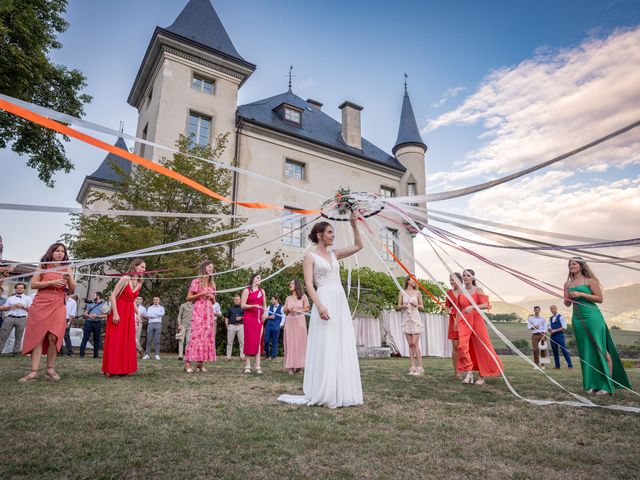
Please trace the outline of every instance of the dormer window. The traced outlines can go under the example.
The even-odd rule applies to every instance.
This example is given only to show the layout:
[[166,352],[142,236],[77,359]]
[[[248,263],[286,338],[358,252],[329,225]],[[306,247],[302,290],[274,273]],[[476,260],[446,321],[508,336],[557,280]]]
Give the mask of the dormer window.
[[300,124],[300,120],[301,116],[300,112],[288,107],[285,107],[284,110],[285,116],[285,120],[287,120],[295,123]]
[[283,121],[291,124],[295,124],[296,126],[300,126],[302,122],[302,116],[304,109],[294,106],[285,102],[277,106],[274,110],[280,117]]

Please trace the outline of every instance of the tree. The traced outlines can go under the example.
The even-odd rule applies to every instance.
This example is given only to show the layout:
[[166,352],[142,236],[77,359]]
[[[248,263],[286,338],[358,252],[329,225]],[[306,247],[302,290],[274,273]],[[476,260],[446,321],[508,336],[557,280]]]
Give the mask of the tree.
[[[68,23],[61,17],[66,11],[67,0],[1,0],[0,5],[0,89],[1,93],[78,117],[84,115],[83,105],[91,101],[91,96],[79,92],[86,86],[85,77],[80,71],[52,63],[48,56],[50,50],[62,48],[56,36],[68,29]],[[0,148],[6,148],[9,143],[16,154],[29,156],[28,165],[38,171],[39,178],[50,188],[54,185],[53,175],[61,170],[67,173],[73,169],[73,163],[67,158],[61,138],[68,141],[66,137],[0,110]]]
[[[74,214],[71,220],[72,233],[65,236],[71,256],[78,259],[107,256],[216,232],[223,232],[232,228],[227,218],[193,218],[83,215]],[[93,192],[90,203],[106,201],[115,209],[129,210],[210,214],[224,216],[231,214],[230,205],[214,199],[163,175],[142,167],[133,167],[130,175],[126,175],[114,164],[114,168],[123,176],[114,193]],[[228,245],[210,247],[179,253],[144,257],[148,270],[162,270],[148,275],[152,278],[145,281],[140,294],[147,299],[156,296],[161,297],[170,319],[174,322],[179,305],[185,301],[190,279],[170,279],[176,277],[195,276],[198,264],[206,259],[212,260],[217,271],[227,270],[230,264]],[[191,158],[186,153],[205,158],[218,158],[224,150],[228,135],[218,136],[214,147],[193,145],[191,141],[182,135],[177,143],[178,152],[170,159],[162,158],[160,164],[182,174],[223,195],[228,195],[231,183],[230,171]],[[105,270],[125,272],[131,258],[106,262],[90,269],[92,273],[99,273]],[[212,240],[200,242],[199,245],[236,239],[232,244],[237,245],[251,231],[238,234],[225,234]],[[115,283],[114,278],[106,290],[110,291]],[[168,332],[170,337],[174,331],[171,323]],[[242,225],[241,221],[236,219],[235,226]]]

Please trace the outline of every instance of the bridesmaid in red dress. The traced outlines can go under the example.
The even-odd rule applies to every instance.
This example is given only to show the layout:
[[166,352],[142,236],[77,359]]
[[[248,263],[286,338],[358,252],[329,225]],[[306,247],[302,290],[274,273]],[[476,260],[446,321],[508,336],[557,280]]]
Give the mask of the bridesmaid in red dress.
[[116,285],[110,297],[111,311],[107,319],[103,356],[102,371],[105,376],[109,377],[113,375],[128,375],[137,372],[136,326],[135,325],[136,310],[135,302],[143,282],[143,277],[146,267],[144,260],[135,258],[131,263],[126,274],[122,276]]
[[459,337],[458,350],[458,370],[467,374],[461,383],[468,384],[474,384],[473,371],[479,371],[479,377],[475,384],[480,385],[485,383],[484,377],[491,376],[500,376],[503,370],[503,366],[491,343],[484,320],[476,310],[467,296],[471,296],[480,310],[489,308],[489,300],[482,290],[476,286],[474,270],[466,269],[462,273],[464,291],[459,294],[457,305],[462,312],[462,316],[458,315],[454,322],[454,328],[457,327]]
[[454,328],[455,324],[455,319],[458,314],[455,305],[457,305],[458,298],[460,294],[460,288],[462,285],[462,275],[456,271],[448,277],[452,288],[446,292],[445,306],[449,313],[448,338],[452,343],[452,362],[455,374],[460,378],[460,374],[458,371],[458,342],[459,337],[457,328]]
[[53,380],[61,380],[55,369],[55,364],[57,353],[61,348],[66,328],[65,288],[73,292],[76,286],[70,267],[65,267],[69,260],[67,250],[64,244],[54,242],[41,259],[42,264],[33,277],[31,283],[31,288],[38,291],[29,309],[22,352],[25,355],[31,353],[31,372],[19,380],[23,382],[29,382],[37,378],[42,353],[47,355],[46,377]]
[[255,357],[255,372],[259,374],[263,373],[260,365],[261,341],[263,326],[267,315],[266,296],[264,290],[260,288],[261,276],[259,273],[254,273],[251,277],[248,288],[243,291],[241,298],[241,307],[244,311],[243,325],[244,331],[244,335],[245,373],[251,373],[251,356]]

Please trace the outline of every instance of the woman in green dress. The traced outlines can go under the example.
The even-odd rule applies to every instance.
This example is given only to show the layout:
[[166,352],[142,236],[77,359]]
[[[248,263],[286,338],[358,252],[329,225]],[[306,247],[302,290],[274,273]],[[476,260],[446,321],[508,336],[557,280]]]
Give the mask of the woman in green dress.
[[599,281],[585,260],[579,257],[572,257],[568,263],[569,275],[564,287],[564,302],[567,307],[573,305],[573,312],[572,323],[581,364],[583,379],[583,387],[589,393],[594,393],[598,395],[611,395],[615,389],[624,387],[632,388],[619,357],[617,350],[601,312],[596,304],[603,302],[603,294]]

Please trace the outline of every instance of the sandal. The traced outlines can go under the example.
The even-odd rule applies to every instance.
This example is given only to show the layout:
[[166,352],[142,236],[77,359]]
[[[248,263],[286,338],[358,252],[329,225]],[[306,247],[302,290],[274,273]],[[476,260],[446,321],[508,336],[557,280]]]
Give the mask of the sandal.
[[193,373],[195,371],[190,367],[185,366],[184,369],[185,372],[189,374]]
[[198,366],[197,369],[197,371],[204,373],[208,372],[208,370],[203,366]]
[[31,371],[30,373],[26,375],[19,379],[19,382],[24,383],[31,382],[36,380],[38,376],[38,372],[36,371]]
[[465,377],[462,381],[462,384],[472,384],[474,383],[473,374],[471,371],[469,373],[468,371]]
[[420,367],[416,367],[414,374],[414,376],[423,376],[425,372],[424,373],[424,368]]
[[48,368],[47,367],[45,376],[51,380],[55,381],[59,381],[61,377],[59,375],[53,368]]
[[247,374],[251,374],[252,372],[251,366],[245,366],[244,369],[244,373]]
[[476,380],[475,385],[485,385],[485,381],[484,377],[479,377],[477,381]]
[[610,396],[611,394],[610,392],[603,390],[599,390],[595,392],[595,395],[602,396]]
[[409,371],[408,374],[411,375],[415,375],[416,373],[416,367],[412,366],[411,366]]
[[255,371],[256,374],[263,374],[263,370],[262,372],[261,368],[256,368]]

